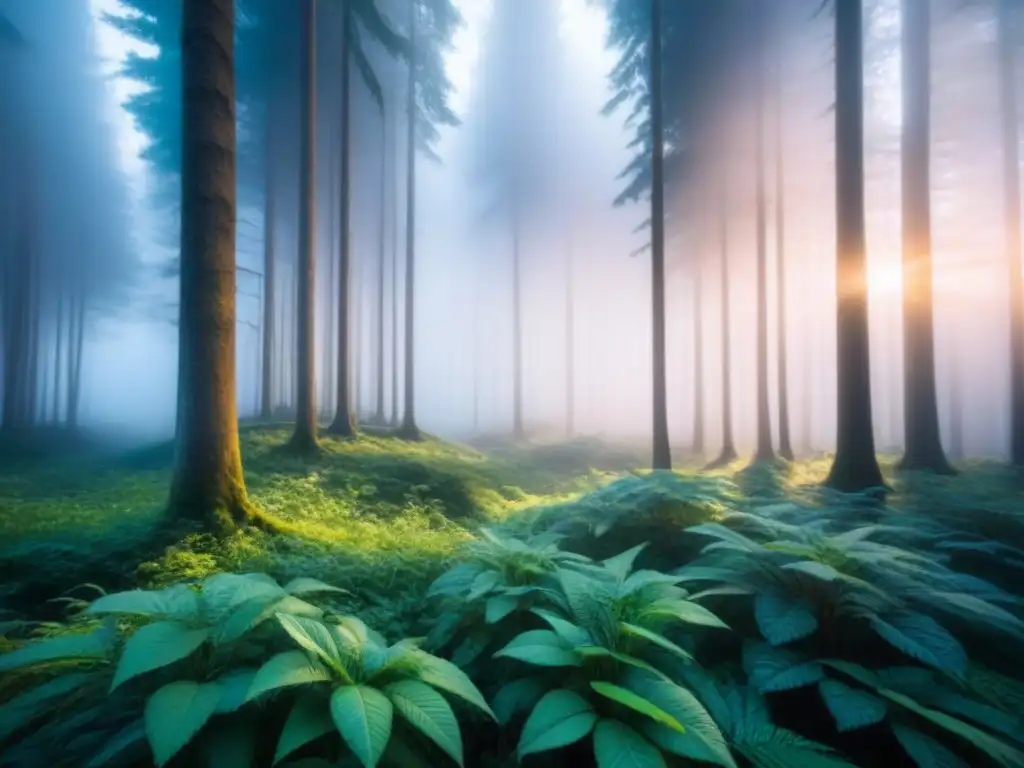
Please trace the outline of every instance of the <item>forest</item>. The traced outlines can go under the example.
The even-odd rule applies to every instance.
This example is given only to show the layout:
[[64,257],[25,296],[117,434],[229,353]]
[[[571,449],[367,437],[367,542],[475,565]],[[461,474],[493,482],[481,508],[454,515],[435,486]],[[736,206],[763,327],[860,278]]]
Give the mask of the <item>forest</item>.
[[1024,0],[0,0],[0,768],[544,768],[565,765],[602,768],[1024,768],[1024,300],[1020,142]]

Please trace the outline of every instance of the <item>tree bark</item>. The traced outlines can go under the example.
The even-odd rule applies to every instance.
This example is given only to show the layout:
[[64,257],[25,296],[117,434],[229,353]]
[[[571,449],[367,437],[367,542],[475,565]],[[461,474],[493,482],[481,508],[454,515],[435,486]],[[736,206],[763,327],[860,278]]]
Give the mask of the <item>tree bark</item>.
[[303,34],[300,82],[302,88],[300,122],[302,135],[300,141],[300,207],[297,292],[296,418],[295,429],[291,439],[291,447],[298,452],[312,452],[318,449],[315,379],[316,247],[316,27],[316,0],[302,0],[303,20]]
[[397,98],[393,113],[394,125],[392,141],[392,171],[393,203],[391,257],[391,424],[396,427],[399,422],[398,392],[399,388],[398,363],[398,337],[399,319],[398,296],[399,272],[399,218],[398,214],[400,199],[399,170],[399,106]]
[[273,380],[274,349],[275,249],[275,185],[274,162],[275,134],[273,128],[276,117],[272,105],[267,102],[264,171],[264,274],[262,348],[260,417],[265,421],[269,421],[273,415]]
[[703,341],[702,264],[702,253],[696,260],[694,272],[694,288],[693,311],[694,335],[693,341],[694,349],[694,400],[692,453],[699,458],[705,453],[704,394],[703,370],[704,366]]
[[726,466],[737,458],[734,442],[732,422],[731,393],[730,292],[728,262],[728,205],[726,191],[723,183],[718,204],[720,259],[720,276],[722,353],[722,382],[721,386],[722,400],[722,447],[719,456],[707,466],[708,470]]
[[329,428],[330,434],[342,437],[353,437],[355,432],[350,406],[349,385],[349,321],[348,317],[350,248],[351,244],[351,178],[352,172],[351,135],[351,121],[353,106],[351,92],[351,75],[352,59],[351,48],[353,19],[350,3],[345,3],[343,9],[343,44],[341,81],[342,87],[341,99],[343,111],[340,136],[340,174],[341,180],[338,279],[337,359],[335,416]]
[[379,224],[378,240],[379,250],[377,268],[378,284],[377,288],[375,342],[374,350],[376,366],[375,379],[375,399],[374,422],[381,426],[385,421],[384,409],[385,351],[384,347],[385,299],[386,240],[387,144],[387,116],[381,111],[381,146]]
[[173,519],[187,519],[222,530],[252,519],[243,477],[238,435],[235,365],[236,329],[236,144],[233,0],[183,0],[181,41],[183,122],[178,403],[175,467],[171,485],[169,512]]
[[63,344],[64,318],[65,292],[63,280],[62,279],[59,288],[56,327],[56,335],[54,353],[54,383],[52,403],[53,424],[59,425],[61,416],[60,401],[61,386],[62,382],[61,371]]
[[955,472],[943,452],[940,434],[935,377],[931,238],[930,183],[930,51],[931,21],[929,4],[914,0],[902,0],[903,71],[902,182],[902,247],[904,355],[904,454],[899,468],[910,470],[930,470],[941,475]]
[[668,429],[666,382],[665,323],[664,236],[663,130],[662,43],[661,17],[663,0],[651,0],[651,111],[652,139],[651,241],[652,341],[652,409],[653,425],[652,468],[670,470],[672,466]]
[[776,42],[779,48],[775,76],[775,135],[776,207],[775,212],[777,301],[778,367],[779,455],[790,462],[795,459],[792,446],[789,401],[787,301],[786,246],[786,216],[784,149],[782,38]]
[[872,419],[865,243],[863,117],[863,69],[862,0],[835,0],[835,92],[837,247],[837,450],[826,484],[842,492],[856,492],[885,485],[875,455]]
[[1017,20],[1014,16],[1016,12],[1014,0],[999,0],[998,38],[1000,94],[1004,184],[1004,209],[1009,290],[1010,347],[1010,386],[1011,406],[1010,429],[1010,451],[1012,464],[1024,467],[1024,281],[1021,264],[1021,206],[1017,101],[1016,57],[1015,53]]
[[416,31],[416,0],[410,0],[410,44],[409,81],[407,99],[407,168],[406,253],[404,365],[404,410],[402,423],[399,434],[406,439],[419,440],[420,434],[415,417],[414,366],[415,244],[415,221],[416,119],[417,111],[416,88],[416,52],[417,48]]

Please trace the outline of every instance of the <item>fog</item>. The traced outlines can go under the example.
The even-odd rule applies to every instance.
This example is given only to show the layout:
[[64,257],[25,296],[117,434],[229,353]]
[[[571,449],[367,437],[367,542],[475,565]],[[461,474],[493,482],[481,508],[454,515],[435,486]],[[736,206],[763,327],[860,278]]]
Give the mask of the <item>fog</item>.
[[[568,327],[572,327],[572,433],[643,442],[652,436],[651,283],[647,196],[613,205],[627,183],[620,175],[635,157],[631,104],[602,115],[619,51],[607,45],[606,11],[583,0],[515,0],[495,11],[490,0],[460,0],[464,23],[445,58],[460,126],[440,126],[435,161],[420,152],[416,166],[415,392],[417,421],[425,432],[461,439],[512,432],[515,400],[514,247],[519,246],[523,429],[527,435],[554,439],[567,433]],[[29,42],[17,65],[1,65],[5,107],[28,108],[23,119],[2,122],[32,136],[32,171],[19,171],[19,153],[4,152],[4,172],[22,181],[4,194],[31,197],[41,236],[39,361],[51,367],[60,325],[77,298],[84,303],[78,425],[138,442],[168,438],[174,433],[177,371],[177,213],[146,149],[152,140],[125,109],[126,99],[147,89],[121,72],[127,55],[157,56],[159,48],[130,38],[103,15],[127,13],[113,0],[0,0],[0,10]],[[932,219],[936,375],[942,437],[957,458],[1007,455],[1010,393],[1007,278],[994,5],[938,0],[932,4]],[[667,181],[666,308],[669,435],[684,450],[694,439],[696,380],[701,378],[706,454],[713,455],[722,441],[721,245],[715,185],[726,179],[732,409],[737,451],[750,452],[756,443],[756,356],[755,63],[741,58],[721,68],[714,104],[699,128],[699,158]],[[787,380],[793,445],[801,455],[832,450],[836,439],[836,249],[832,22],[828,12],[814,16],[814,3],[789,2],[783,32],[766,53],[783,74],[765,104],[769,387],[773,427],[777,431],[776,110],[781,117],[785,215]],[[392,297],[404,302],[406,117],[381,122],[403,104],[405,68],[371,40],[368,53],[383,87],[383,113],[362,81],[354,83],[351,319],[357,413],[365,420],[401,401],[402,323],[392,328]],[[899,452],[903,442],[900,186],[901,72],[899,1],[869,0],[865,33],[865,125],[868,277],[875,440],[880,452]],[[333,411],[333,267],[338,238],[336,126],[341,113],[337,29],[331,26],[319,39],[317,182],[317,394],[324,419]],[[239,170],[237,386],[240,418],[260,416],[263,337],[264,203]],[[273,156],[277,164],[274,407],[284,414],[292,404],[298,200],[297,151]],[[298,97],[294,92],[280,105],[282,131],[297,131]],[[533,30],[494,20],[500,12],[530,17],[520,4],[542,19]],[[40,419],[60,421],[68,406],[39,401]],[[695,309],[699,297],[702,362],[695,371]],[[383,343],[383,387],[378,387],[377,349]],[[39,385],[57,403],[50,374]],[[382,314],[374,307],[381,284],[386,295]],[[13,243],[17,227],[4,227],[0,238]],[[25,216],[7,204],[5,222]],[[554,5],[557,27],[542,21]]]

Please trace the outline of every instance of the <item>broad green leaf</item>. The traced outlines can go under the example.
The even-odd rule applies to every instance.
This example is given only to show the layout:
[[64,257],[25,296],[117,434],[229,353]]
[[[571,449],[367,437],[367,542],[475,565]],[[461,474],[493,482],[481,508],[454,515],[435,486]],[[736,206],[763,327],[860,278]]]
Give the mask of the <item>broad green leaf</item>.
[[600,626],[602,620],[600,614],[608,610],[601,600],[600,596],[603,586],[595,579],[573,570],[559,569],[557,573],[564,597],[577,624],[590,629]]
[[435,743],[447,754],[461,766],[463,762],[463,750],[459,724],[451,708],[445,699],[431,687],[421,682],[413,680],[404,680],[387,686],[384,691],[398,713],[414,727]]
[[158,768],[167,764],[198,733],[214,714],[221,695],[220,687],[214,683],[200,684],[190,681],[178,681],[164,686],[151,695],[145,704],[144,717],[146,734]]
[[469,590],[477,576],[483,571],[483,567],[475,563],[463,563],[454,567],[436,579],[428,590],[427,597],[442,596],[452,596]]
[[[1020,740],[1024,739],[1024,723],[1021,719],[1019,709],[1017,716],[1011,715],[1002,710],[971,698],[932,686],[926,689],[928,695],[924,697],[917,696],[924,704],[949,713],[963,717],[983,726],[990,731],[996,731],[1012,738]],[[886,687],[899,690],[897,685],[886,685]],[[902,693],[911,693],[903,689]]]
[[493,700],[493,708],[498,722],[506,726],[516,713],[530,709],[537,703],[547,690],[547,685],[542,679],[533,677],[525,677],[513,681],[505,685],[498,691]]
[[892,726],[893,733],[907,754],[916,764],[920,768],[970,768],[970,765],[937,741],[915,729],[897,723]]
[[1024,622],[1013,614],[978,597],[968,594],[938,591],[932,595],[934,602],[959,615],[966,617],[970,616],[988,625],[1008,633],[1019,639],[1024,639]]
[[487,648],[492,637],[491,632],[474,630],[459,644],[455,647],[451,654],[451,661],[459,667],[467,667],[476,660]]
[[140,627],[125,643],[110,689],[114,690],[128,680],[141,674],[166,666],[189,656],[201,646],[210,636],[210,630],[205,628],[193,629],[174,621],[159,621]]
[[139,746],[146,741],[146,733],[144,720],[140,719],[128,725],[108,740],[100,752],[94,755],[90,761],[86,764],[85,768],[103,768],[112,764],[117,764],[115,759],[127,750]]
[[327,700],[307,695],[298,698],[289,713],[277,743],[273,763],[275,765],[305,745],[335,730]]
[[581,646],[574,649],[574,651],[585,659],[592,658],[608,658],[613,659],[627,666],[647,670],[658,673],[658,670],[646,661],[629,655],[610,650],[600,646]]
[[290,581],[284,585],[284,590],[289,594],[296,596],[329,592],[341,594],[351,594],[348,590],[330,585],[317,579],[305,577],[298,577]]
[[502,620],[514,611],[518,605],[516,598],[508,595],[500,594],[488,598],[486,603],[485,612],[485,619],[488,624],[494,624]]
[[130,614],[143,616],[171,618],[182,620],[196,619],[199,615],[200,604],[197,592],[185,585],[175,585],[166,589],[152,591],[134,590],[104,595],[93,602],[84,613],[93,615],[108,614]]
[[645,739],[636,730],[617,720],[601,719],[594,728],[594,750],[598,768],[666,768],[666,764],[660,750]]
[[685,727],[672,716],[643,697],[625,688],[604,681],[594,681],[590,683],[592,689],[602,696],[621,705],[646,716],[652,720],[666,726],[679,733],[685,733]]
[[0,672],[6,672],[43,662],[61,659],[101,659],[113,650],[116,636],[111,626],[104,626],[90,633],[68,633],[40,640],[34,640],[13,651],[0,655]]
[[255,603],[264,606],[288,594],[276,582],[230,573],[222,573],[211,576],[203,582],[201,593],[201,601],[207,620],[211,623],[217,623],[224,620],[228,615],[239,607],[248,603]]
[[16,731],[50,712],[54,707],[54,702],[68,696],[78,689],[96,680],[96,675],[92,673],[73,673],[59,676],[8,700],[0,708],[0,743]]
[[906,613],[897,615],[886,620],[876,617],[871,620],[871,626],[883,639],[908,656],[941,671],[962,679],[966,672],[967,659],[963,647],[948,631],[928,616],[916,613]]
[[820,562],[809,560],[784,564],[782,568],[799,572],[805,574],[822,581],[830,582],[844,579],[843,575],[832,566]]
[[393,707],[391,702],[381,691],[365,686],[348,685],[335,689],[331,695],[330,708],[332,720],[348,747],[366,768],[375,768],[384,752],[391,734],[393,719]]
[[743,650],[743,665],[752,686],[760,693],[772,693],[795,689],[820,682],[825,676],[821,664],[807,660],[795,653],[786,649],[773,647],[765,643],[745,643]]
[[511,658],[535,665],[553,667],[580,666],[581,660],[556,633],[550,630],[532,630],[519,635],[493,656],[497,658]]
[[761,545],[741,534],[718,523],[705,523],[688,527],[685,532],[711,537],[724,542],[730,543],[744,551],[754,552],[764,550]]
[[618,597],[624,597],[633,594],[647,587],[658,585],[674,585],[682,581],[682,577],[651,570],[640,570],[631,574],[623,581],[618,590]]
[[530,611],[545,621],[560,638],[571,647],[590,645],[594,644],[594,640],[586,629],[580,627],[548,610],[535,608]]
[[592,705],[577,694],[562,688],[545,694],[533,709],[524,726],[517,749],[517,755],[520,761],[527,755],[561,748],[579,741],[590,733],[598,719]]
[[819,691],[828,709],[835,721],[838,732],[846,732],[874,725],[882,721],[888,712],[885,701],[869,692],[853,688],[835,680],[826,679],[819,682]]
[[811,741],[788,730],[769,725],[750,733],[751,738],[742,740],[737,746],[737,750],[757,768],[859,768],[854,764],[848,762],[830,750],[827,746]]
[[282,593],[282,596],[268,600],[253,600],[243,603],[225,615],[215,629],[213,640],[215,644],[222,645],[237,640],[266,621],[274,617],[276,613],[280,613],[314,619],[322,619],[323,611],[317,607],[298,598]]
[[625,633],[634,637],[641,638],[670,652],[686,660],[692,660],[692,655],[684,649],[659,634],[637,626],[621,622],[620,626]]
[[603,566],[607,570],[620,582],[624,581],[632,569],[635,561],[638,556],[649,544],[643,543],[607,559],[602,562]]
[[659,674],[632,669],[622,677],[622,685],[650,702],[673,717],[686,729],[684,733],[656,724],[644,728],[645,734],[661,748],[680,756],[711,763],[728,768],[737,768],[720,727],[691,691]]
[[707,608],[697,603],[687,600],[670,599],[672,600],[658,600],[644,607],[640,613],[640,620],[644,622],[674,619],[692,624],[720,628],[729,629],[728,625]]
[[286,687],[327,682],[332,679],[329,670],[317,661],[313,660],[303,651],[295,650],[276,654],[263,664],[256,673],[247,693],[247,700],[251,701],[265,693]]
[[436,650],[443,648],[455,637],[463,618],[463,614],[459,611],[449,611],[440,615],[434,623],[425,640],[425,647]]
[[235,669],[221,676],[215,680],[221,689],[221,696],[216,709],[216,714],[228,714],[236,711],[248,701],[248,695],[257,672],[255,669]]
[[780,646],[806,637],[814,633],[819,626],[811,606],[774,592],[757,595],[754,603],[757,625],[762,634],[771,645]]
[[416,677],[422,681],[434,687],[452,694],[473,705],[495,719],[494,715],[483,696],[467,675],[455,665],[447,661],[418,650],[414,649],[409,652],[417,661]]
[[877,693],[910,710],[955,735],[973,744],[992,758],[996,763],[1007,768],[1021,768],[1024,764],[1024,752],[981,730],[965,722],[940,711],[923,706],[908,696],[883,688]]
[[469,594],[465,598],[468,603],[486,595],[498,585],[501,579],[501,575],[496,571],[490,570],[479,574],[474,580],[470,588]]
[[324,624],[316,620],[293,616],[281,613],[275,613],[277,620],[285,630],[300,647],[316,655],[330,667],[340,674],[347,677],[347,672],[344,668],[342,655],[334,636]]

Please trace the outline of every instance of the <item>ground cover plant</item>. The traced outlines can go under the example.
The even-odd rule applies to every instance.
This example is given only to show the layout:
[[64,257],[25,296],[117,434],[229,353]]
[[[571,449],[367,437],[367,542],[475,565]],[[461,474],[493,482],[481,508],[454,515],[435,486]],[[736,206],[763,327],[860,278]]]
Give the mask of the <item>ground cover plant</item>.
[[[109,766],[556,766],[870,766],[1024,766],[1024,681],[1018,664],[1024,650],[1024,593],[1019,576],[1021,500],[1013,475],[981,464],[952,479],[890,474],[887,497],[834,495],[817,487],[820,465],[813,462],[710,472],[632,472],[623,453],[590,442],[554,447],[478,449],[432,441],[409,443],[381,436],[328,444],[319,458],[298,459],[277,453],[285,433],[264,427],[244,436],[250,488],[280,531],[245,530],[227,539],[196,533],[156,543],[127,563],[115,562],[149,526],[168,458],[163,448],[98,459],[78,483],[46,484],[47,467],[23,468],[3,476],[4,567],[10,576],[0,628],[0,765]],[[75,553],[30,578],[31,556]]]

